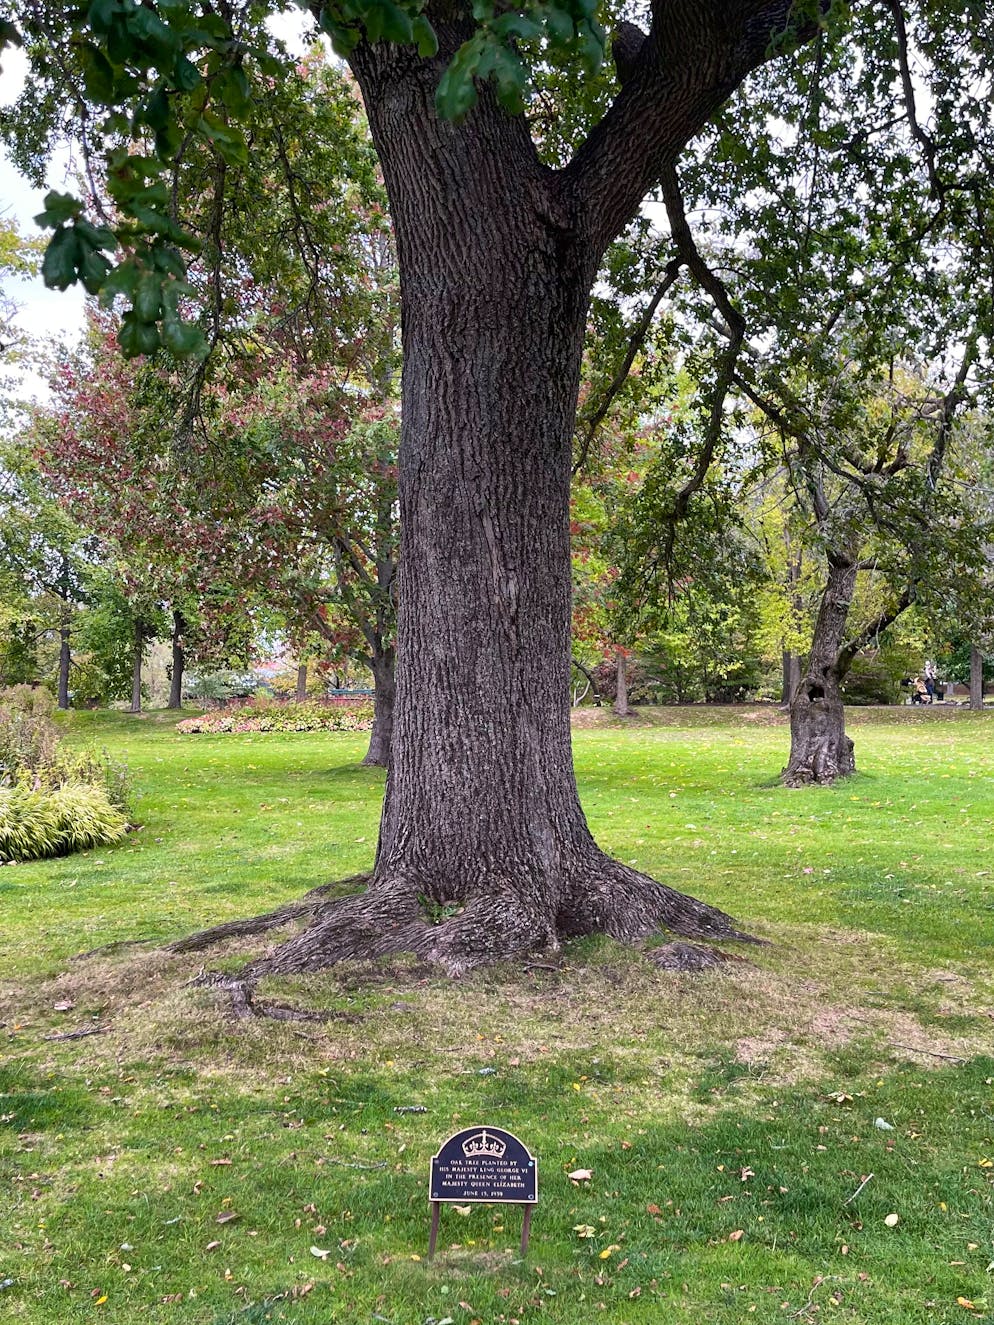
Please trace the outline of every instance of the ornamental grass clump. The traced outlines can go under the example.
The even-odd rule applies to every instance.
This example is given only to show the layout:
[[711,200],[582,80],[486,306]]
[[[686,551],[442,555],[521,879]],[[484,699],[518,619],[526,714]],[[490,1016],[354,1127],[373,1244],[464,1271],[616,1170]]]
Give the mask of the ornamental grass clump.
[[48,691],[20,685],[0,692],[0,861],[7,863],[66,854],[118,842],[128,831],[128,781],[126,768],[91,752],[66,750],[60,747],[59,732],[53,720],[54,703]]
[[175,731],[185,734],[220,734],[231,733],[345,731],[351,732],[369,730],[373,722],[373,705],[370,699],[324,702],[255,702],[190,718],[177,724]]
[[50,790],[35,789],[23,784],[0,789],[0,860],[7,863],[63,855],[120,841],[127,833],[128,821],[124,814],[112,804],[103,787],[82,783],[67,783]]

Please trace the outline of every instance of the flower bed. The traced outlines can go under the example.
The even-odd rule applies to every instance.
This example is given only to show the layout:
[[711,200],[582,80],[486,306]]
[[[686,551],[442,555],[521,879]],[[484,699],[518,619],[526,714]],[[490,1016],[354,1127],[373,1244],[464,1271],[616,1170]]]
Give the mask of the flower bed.
[[177,724],[176,731],[185,734],[205,733],[210,734],[270,732],[367,731],[373,726],[373,705],[371,700],[323,702],[247,704],[233,708],[219,710],[186,719]]

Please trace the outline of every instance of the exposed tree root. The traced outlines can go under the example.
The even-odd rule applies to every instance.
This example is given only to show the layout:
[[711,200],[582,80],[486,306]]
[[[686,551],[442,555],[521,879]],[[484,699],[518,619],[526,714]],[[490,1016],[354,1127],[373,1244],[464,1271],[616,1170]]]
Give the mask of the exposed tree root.
[[679,942],[675,942],[647,950],[645,956],[661,969],[672,971],[696,972],[720,967],[731,961],[748,964],[745,958],[716,949]]
[[261,1017],[288,1022],[319,1022],[342,1021],[357,1022],[363,1019],[357,1014],[329,1011],[322,1012],[297,1008],[286,1004],[256,1002],[254,983],[244,978],[203,970],[190,984],[194,986],[204,986],[230,993],[233,1014],[240,1018]]
[[[636,943],[664,929],[687,938],[759,944],[765,942],[740,930],[726,913],[680,893],[594,850],[584,855],[551,900],[542,879],[490,879],[466,896],[447,898],[425,881],[399,877],[374,879],[365,892],[327,900],[342,884],[315,889],[304,898],[261,916],[219,925],[169,945],[173,953],[197,950],[227,938],[260,934],[309,916],[309,924],[233,977],[212,977],[208,982],[229,988],[238,1015],[282,1015],[254,1005],[251,994],[257,981],[267,976],[318,971],[343,960],[372,959],[401,953],[412,954],[456,977],[480,966],[558,949],[561,940],[602,932],[621,942]],[[677,944],[688,953],[711,951]],[[687,956],[684,970],[696,959]]]
[[348,886],[368,883],[370,876],[363,874],[349,877],[331,884],[321,885],[311,890],[300,899],[264,914],[219,924],[197,932],[166,945],[165,951],[176,953],[198,951],[228,939],[253,936],[281,927],[305,916],[313,914],[325,906],[328,894]]
[[765,946],[765,941],[739,930],[732,918],[717,908],[678,892],[640,872],[602,855],[575,879],[559,917],[558,926],[560,933],[571,935],[604,932],[621,942],[634,942],[662,929],[687,937],[716,941],[736,941]]
[[75,962],[82,961],[94,956],[110,954],[130,947],[145,946],[156,943],[156,939],[137,939],[133,940],[117,940],[73,955],[70,960]]

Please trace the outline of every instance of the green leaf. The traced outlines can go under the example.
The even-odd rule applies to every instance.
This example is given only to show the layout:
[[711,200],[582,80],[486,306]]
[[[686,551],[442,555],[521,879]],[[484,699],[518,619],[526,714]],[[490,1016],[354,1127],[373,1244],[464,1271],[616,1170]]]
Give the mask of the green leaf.
[[79,277],[87,291],[92,295],[99,294],[111,269],[111,264],[105,256],[94,248],[88,248],[85,253],[79,268]]
[[202,76],[197,68],[187,56],[181,54],[177,59],[172,72],[173,81],[178,90],[185,92],[190,92],[199,85]]
[[81,258],[80,244],[74,229],[59,226],[48,245],[42,265],[42,276],[46,286],[64,291],[77,280],[77,268]]
[[115,17],[121,13],[122,7],[119,0],[93,0],[89,8],[88,21],[90,28],[97,33],[107,34],[113,25]]
[[152,93],[148,99],[140,115],[140,122],[147,124],[154,130],[159,131],[165,128],[170,118],[170,103],[164,86],[160,84]]
[[123,315],[118,334],[118,341],[126,357],[134,357],[145,354],[154,354],[161,344],[159,332],[156,324],[143,321],[137,317],[132,309]]
[[52,228],[64,224],[79,215],[82,210],[82,205],[79,200],[71,195],[57,192],[53,190],[48,193],[44,200],[44,211],[35,216],[34,220],[41,228]]
[[185,322],[178,318],[164,318],[162,326],[162,339],[168,349],[179,357],[201,356],[207,351],[207,345],[201,329],[195,323]]
[[417,15],[412,22],[412,36],[417,45],[418,54],[423,58],[431,58],[438,53],[438,40],[432,25],[424,15]]
[[220,74],[215,82],[215,86],[225,107],[234,115],[241,116],[248,110],[251,102],[251,90],[248,78],[242,68],[228,68]]
[[456,122],[461,121],[477,103],[478,95],[474,82],[484,53],[484,34],[478,33],[459,49],[440,80],[436,93],[436,107],[443,118]]
[[545,21],[550,41],[555,45],[565,46],[574,39],[575,31],[573,20],[569,12],[554,5],[546,7],[544,14]]
[[133,297],[139,274],[133,262],[129,260],[113,268],[104,280],[100,292],[100,302],[103,307],[110,307],[115,297],[120,296]]
[[206,109],[199,118],[197,126],[199,131],[214,144],[218,153],[229,165],[245,165],[248,160],[247,147],[243,136],[238,128],[225,123],[215,112]]
[[118,80],[116,71],[102,50],[95,45],[87,44],[80,48],[80,57],[86,94],[93,100],[108,105],[113,104],[116,98]]
[[140,277],[137,283],[134,294],[134,313],[142,322],[151,323],[158,319],[162,302],[162,278],[154,273],[145,271]]
[[404,10],[390,0],[381,0],[384,13],[383,34],[386,40],[398,44],[409,44],[413,42],[413,27],[411,18]]
[[534,20],[522,14],[511,12],[502,15],[491,24],[491,30],[503,40],[515,39],[522,40],[528,40],[541,35],[541,28]]
[[99,249],[112,250],[117,247],[117,238],[109,227],[96,227],[86,220],[81,218],[76,221],[75,228],[78,235],[92,248]]

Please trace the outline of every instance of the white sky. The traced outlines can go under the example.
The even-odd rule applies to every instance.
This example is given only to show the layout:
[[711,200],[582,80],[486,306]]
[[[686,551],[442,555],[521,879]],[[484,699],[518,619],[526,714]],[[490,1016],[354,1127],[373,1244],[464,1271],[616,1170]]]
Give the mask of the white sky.
[[[18,307],[17,325],[33,339],[54,339],[72,343],[79,337],[84,323],[85,293],[78,284],[63,292],[46,289],[40,277],[29,279],[4,278],[4,291]],[[60,149],[49,166],[46,189],[34,189],[12,165],[4,148],[0,144],[0,217],[16,222],[21,233],[27,237],[37,237],[43,234],[32,218],[43,210],[43,200],[48,188],[77,192],[69,152]],[[22,49],[7,46],[0,57],[0,105],[7,106],[14,102],[23,87],[27,72],[27,61]],[[270,20],[271,30],[285,41],[292,53],[305,50],[304,32],[307,19],[298,11],[277,16]],[[20,374],[21,382],[17,394],[27,398],[48,395],[44,380],[27,370]]]
[[[78,336],[83,322],[84,295],[81,287],[74,287],[63,293],[45,288],[40,277],[27,280],[5,279],[5,291],[19,307],[17,322],[32,338],[53,337],[72,341]],[[35,238],[42,233],[32,219],[42,209],[45,190],[35,190],[12,166],[4,149],[0,146],[0,212],[6,220],[15,220],[22,235]],[[0,105],[10,105],[21,91],[26,75],[26,58],[20,49],[8,47],[3,52],[0,73]],[[48,187],[73,191],[72,181],[66,178],[69,167],[68,153],[60,152],[52,162],[48,175]],[[44,392],[44,384],[35,374],[24,372],[21,393],[28,396]]]

